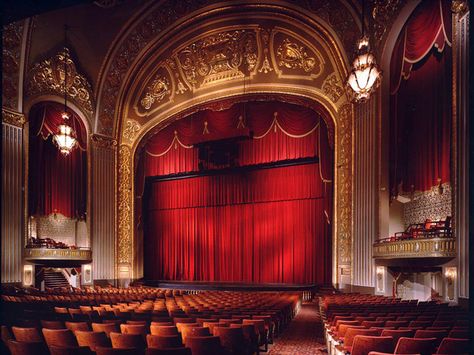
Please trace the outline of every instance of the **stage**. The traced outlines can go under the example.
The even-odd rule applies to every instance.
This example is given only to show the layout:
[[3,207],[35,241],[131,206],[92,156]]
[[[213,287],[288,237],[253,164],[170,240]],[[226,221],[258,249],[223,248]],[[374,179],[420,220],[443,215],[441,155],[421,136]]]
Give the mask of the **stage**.
[[321,288],[327,287],[327,285],[305,284],[292,284],[270,283],[257,284],[253,283],[218,282],[188,281],[156,280],[144,280],[142,285],[147,286],[169,289],[192,290],[208,290],[231,291],[296,291],[294,292],[303,291],[317,292]]

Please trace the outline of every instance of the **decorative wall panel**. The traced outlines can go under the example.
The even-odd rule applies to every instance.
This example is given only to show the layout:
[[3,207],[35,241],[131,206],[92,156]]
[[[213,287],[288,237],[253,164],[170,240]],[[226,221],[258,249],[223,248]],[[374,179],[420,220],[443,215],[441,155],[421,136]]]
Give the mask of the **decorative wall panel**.
[[94,135],[92,137],[92,179],[91,194],[92,206],[92,242],[93,260],[92,269],[93,279],[116,279],[115,272],[116,238],[115,221],[115,168],[116,142],[105,137]]
[[405,204],[403,208],[404,212],[404,217],[405,227],[407,227],[411,224],[424,222],[427,219],[431,219],[432,221],[445,219],[448,216],[452,216],[451,206],[452,208],[452,191],[450,183],[445,183],[441,188],[437,187],[425,192],[415,192],[412,198],[412,201]]
[[456,177],[455,184],[455,235],[457,239],[458,265],[458,286],[459,284],[458,296],[462,298],[469,298],[469,224],[473,222],[469,222],[469,196],[473,195],[469,190],[471,186],[469,172],[469,147],[473,145],[469,141],[469,132],[473,130],[469,127],[469,55],[469,30],[470,12],[466,1],[453,1],[453,8],[456,21],[454,21],[455,31],[454,50],[455,60],[455,72],[454,81],[456,96],[455,95],[456,105],[457,126],[456,135],[456,152],[457,156],[455,168]]
[[2,250],[1,257],[1,283],[13,283],[22,281],[22,269],[23,225],[24,204],[22,186],[23,188],[23,129],[21,125],[24,121],[23,115],[16,113],[2,110],[2,178],[2,219],[1,232],[2,232],[1,243]]
[[354,129],[354,185],[353,189],[354,197],[353,222],[353,281],[353,285],[375,287],[374,264],[372,257],[372,245],[376,237],[376,230],[378,216],[377,209],[377,165],[378,153],[377,155],[376,132],[377,122],[376,107],[377,97],[373,97],[368,103],[357,105],[355,112]]

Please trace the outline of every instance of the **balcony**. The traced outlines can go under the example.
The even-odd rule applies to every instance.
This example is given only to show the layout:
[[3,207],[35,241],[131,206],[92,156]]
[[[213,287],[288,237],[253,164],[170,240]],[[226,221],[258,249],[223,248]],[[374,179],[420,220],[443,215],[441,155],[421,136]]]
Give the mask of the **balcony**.
[[384,264],[396,266],[398,264],[404,264],[413,263],[415,267],[417,263],[422,263],[425,265],[440,265],[450,260],[456,256],[456,247],[455,238],[451,237],[428,237],[426,238],[418,238],[392,241],[382,240],[373,244],[373,257],[379,261],[379,264]]
[[73,267],[91,263],[92,259],[92,251],[89,249],[76,249],[54,248],[33,248],[25,248],[23,254],[24,260],[32,263],[55,267]]

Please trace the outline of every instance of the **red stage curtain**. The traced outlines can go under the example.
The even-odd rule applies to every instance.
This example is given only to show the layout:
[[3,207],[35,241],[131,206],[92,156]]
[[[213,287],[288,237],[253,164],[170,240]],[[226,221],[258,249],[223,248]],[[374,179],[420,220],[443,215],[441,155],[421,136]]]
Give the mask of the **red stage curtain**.
[[319,163],[249,171],[155,182],[150,186],[145,245],[145,277],[149,279],[220,281],[269,283],[330,283],[331,270],[331,228],[324,211],[329,194],[320,177]]
[[451,15],[449,11],[449,2],[441,1],[423,1],[407,22],[395,46],[391,61],[391,83],[392,93],[390,103],[390,127],[391,131],[390,152],[390,189],[392,196],[405,192],[428,190],[436,185],[450,181],[451,128],[452,116],[451,104],[452,90],[452,51],[450,46],[451,34]]
[[[315,112],[309,109],[289,104],[277,102],[249,102],[236,104],[227,110],[217,111],[205,110],[178,121],[160,131],[148,141],[141,156],[145,176],[154,176],[197,171],[199,161],[198,148],[193,146],[194,142],[238,135],[246,129],[253,133],[253,138],[236,142],[238,146],[238,153],[236,166],[242,166],[274,162],[287,159],[294,159],[318,156],[319,146],[319,138],[327,140],[327,130],[324,120]],[[324,160],[327,156],[321,156],[320,160]],[[320,130],[325,131],[320,135]]]
[[58,212],[68,217],[74,218],[85,217],[87,196],[87,174],[86,131],[79,117],[73,114],[70,121],[77,133],[79,145],[75,150],[66,157],[62,155],[52,141],[52,133],[56,132],[57,127],[61,122],[62,105],[54,103],[44,103],[32,108],[30,113],[29,162],[29,215],[47,215],[54,212]]

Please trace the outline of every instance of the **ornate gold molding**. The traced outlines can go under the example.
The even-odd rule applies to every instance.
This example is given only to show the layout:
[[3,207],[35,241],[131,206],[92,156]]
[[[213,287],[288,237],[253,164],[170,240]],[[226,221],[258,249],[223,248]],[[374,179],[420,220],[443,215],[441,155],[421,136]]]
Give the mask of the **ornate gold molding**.
[[322,86],[322,89],[325,94],[326,95],[330,98],[332,102],[336,103],[343,95],[345,91],[341,84],[340,80],[337,77],[336,73],[331,73],[325,80]]
[[82,263],[90,263],[92,260],[92,250],[74,249],[57,249],[35,248],[25,248],[23,254],[25,260],[30,261],[57,261],[62,260],[78,261]]
[[415,239],[402,241],[381,243],[375,243],[373,246],[373,258],[380,259],[393,259],[439,257],[456,257],[456,242],[455,238],[430,238],[428,239]]
[[351,223],[352,219],[352,130],[352,122],[353,118],[352,105],[346,103],[339,109],[339,115],[337,133],[337,140],[338,154],[336,163],[337,185],[337,234],[338,260],[340,264],[351,264],[352,238],[352,227]]
[[220,82],[238,78],[243,78],[246,71],[250,72],[254,70],[257,63],[258,56],[257,39],[255,31],[243,29],[239,30],[226,31],[200,39],[181,50],[177,55],[178,63],[186,81],[193,90],[200,87]]
[[141,128],[140,124],[136,121],[132,119],[128,119],[125,124],[125,126],[122,134],[124,142],[130,145],[130,147],[133,143],[137,134],[140,130]]
[[2,49],[2,105],[11,109],[18,109],[19,89],[20,62],[21,58],[21,49],[23,38],[24,21],[19,21],[3,26],[2,41],[3,46]]
[[2,109],[2,122],[5,123],[19,127],[23,127],[24,123],[26,122],[25,115],[21,113],[17,112],[14,111],[4,107]]
[[28,73],[26,84],[26,92],[28,96],[33,96],[45,94],[54,94],[60,96],[64,96],[64,79],[65,75],[64,68],[64,62],[66,57],[68,75],[68,79],[66,83],[66,91],[69,98],[75,102],[86,112],[91,115],[93,111],[93,94],[91,86],[85,77],[77,71],[76,65],[72,59],[68,48],[65,47],[54,56],[39,63],[35,63]]
[[317,63],[316,59],[308,54],[308,49],[303,46],[299,45],[287,38],[282,42],[277,49],[276,53],[278,60],[278,65],[291,69],[301,68],[306,72],[311,72],[315,67]]
[[469,12],[469,5],[467,0],[453,0],[451,8],[452,12],[462,17],[468,10]]
[[147,110],[156,102],[154,101],[159,102],[163,100],[165,96],[170,94],[170,83],[166,77],[161,76],[154,79],[152,83],[148,88],[144,96],[140,102],[141,106]]
[[112,149],[116,149],[117,145],[117,141],[114,139],[110,138],[110,137],[97,134],[93,134],[92,136],[91,134],[91,140],[94,146],[101,148]]
[[132,263],[132,208],[131,206],[133,202],[132,189],[132,160],[130,147],[126,145],[121,145],[119,149],[118,192],[118,263],[123,264]]

